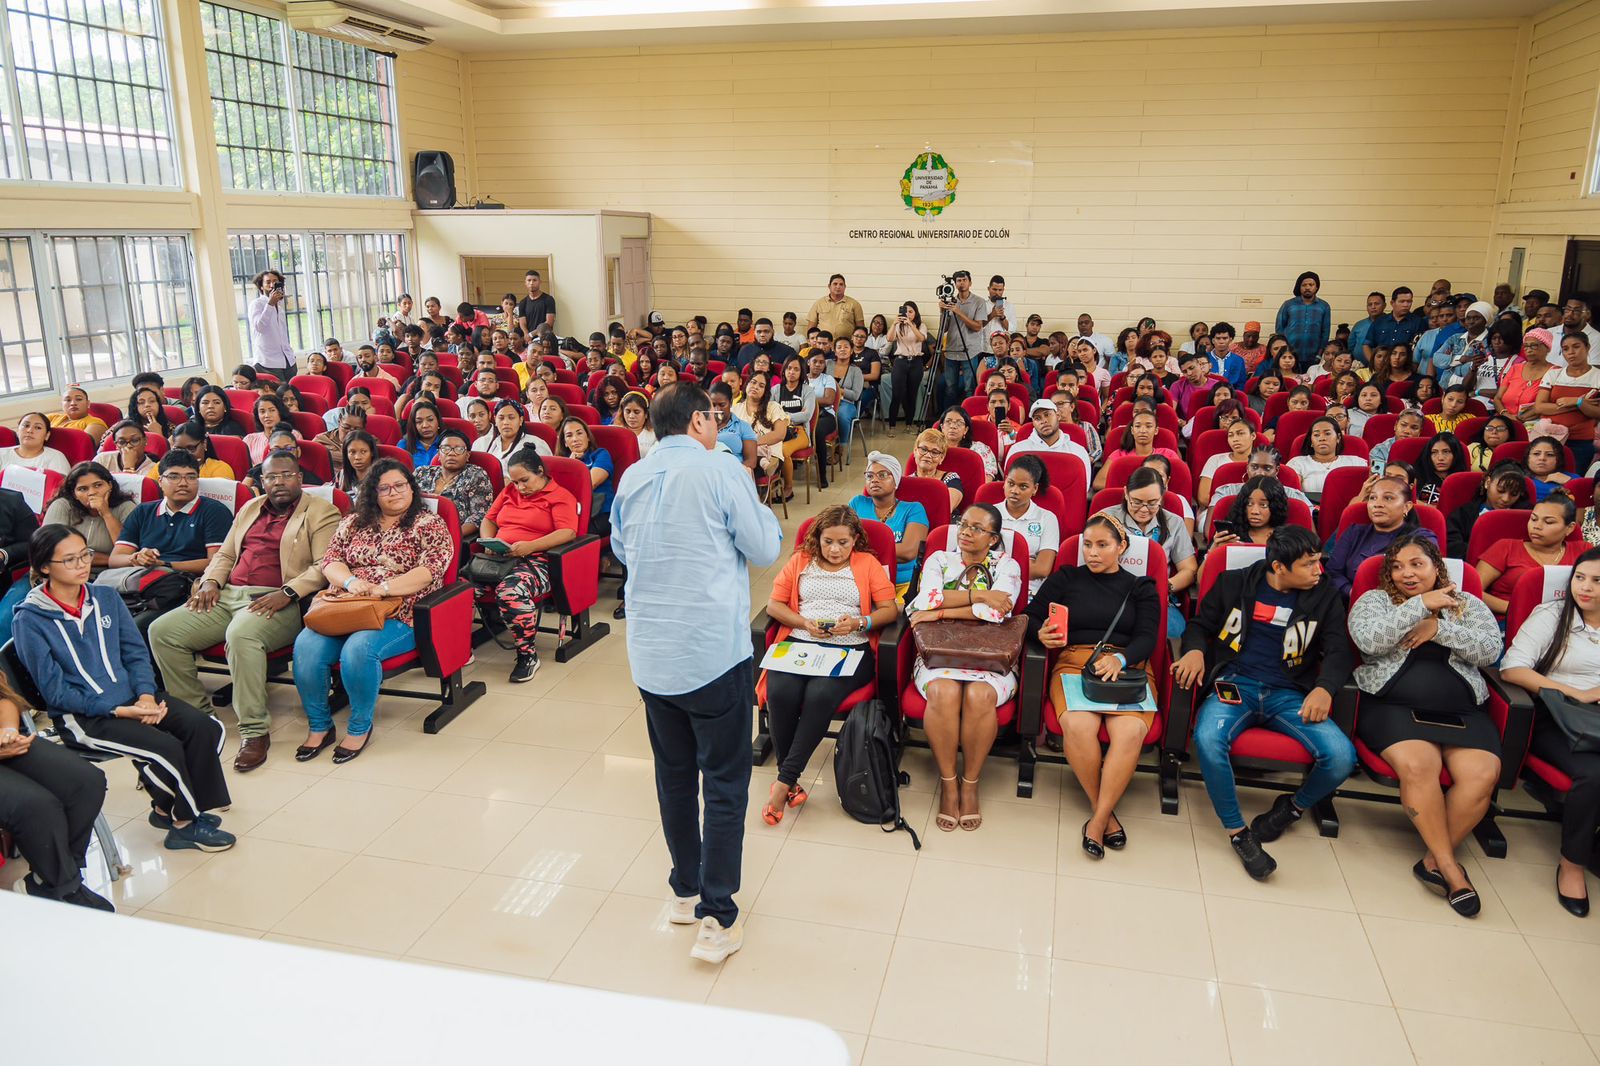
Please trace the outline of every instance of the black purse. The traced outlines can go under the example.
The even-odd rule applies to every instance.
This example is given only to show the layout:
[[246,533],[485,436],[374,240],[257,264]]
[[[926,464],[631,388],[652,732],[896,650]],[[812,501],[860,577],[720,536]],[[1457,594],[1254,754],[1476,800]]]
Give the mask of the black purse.
[[1537,698],[1552,721],[1567,739],[1574,754],[1580,754],[1600,752],[1600,705],[1580,703],[1552,688],[1539,689]]
[[1085,696],[1094,702],[1108,704],[1132,704],[1141,702],[1149,690],[1149,679],[1146,670],[1124,667],[1115,680],[1103,680],[1092,669],[1093,664],[1103,652],[1127,606],[1133,592],[1138,586],[1137,581],[1125,596],[1105,634],[1092,650],[1080,676]]
[[482,554],[477,554],[472,557],[462,575],[475,586],[492,588],[512,572],[519,560],[518,557]]

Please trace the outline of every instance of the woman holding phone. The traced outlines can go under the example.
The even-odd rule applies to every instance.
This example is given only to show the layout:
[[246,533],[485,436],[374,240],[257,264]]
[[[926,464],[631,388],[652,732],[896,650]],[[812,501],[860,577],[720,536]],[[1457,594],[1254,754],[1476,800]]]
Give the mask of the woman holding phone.
[[[1156,649],[1161,610],[1154,582],[1121,569],[1120,557],[1130,544],[1129,533],[1115,518],[1101,511],[1087,520],[1080,542],[1084,564],[1060,567],[1047,577],[1026,609],[1029,632],[1046,647],[1060,651],[1047,687],[1054,717],[1060,725],[1066,757],[1093,810],[1081,831],[1083,851],[1096,860],[1104,857],[1105,848],[1122,849],[1128,837],[1114,810],[1131,780],[1154,712],[1073,709],[1067,702],[1064,677],[1091,670],[1102,679],[1115,680],[1127,666],[1141,667]],[[1099,737],[1103,725],[1110,739],[1103,756]],[[1103,640],[1104,646],[1091,663],[1090,658]]]

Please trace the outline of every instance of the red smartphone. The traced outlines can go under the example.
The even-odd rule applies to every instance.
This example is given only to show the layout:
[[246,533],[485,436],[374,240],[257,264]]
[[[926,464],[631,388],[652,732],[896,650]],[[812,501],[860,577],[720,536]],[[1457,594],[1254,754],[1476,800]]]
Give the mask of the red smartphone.
[[1065,640],[1068,632],[1068,609],[1065,604],[1053,603],[1050,608],[1049,621],[1059,635]]

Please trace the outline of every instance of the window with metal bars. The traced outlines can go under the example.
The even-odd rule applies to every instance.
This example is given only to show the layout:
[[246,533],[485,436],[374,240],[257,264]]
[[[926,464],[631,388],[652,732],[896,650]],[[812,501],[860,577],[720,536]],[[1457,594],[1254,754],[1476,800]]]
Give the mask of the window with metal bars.
[[300,351],[321,347],[325,338],[338,338],[348,349],[369,341],[378,319],[393,312],[404,286],[404,236],[399,233],[292,232],[288,233],[232,233],[228,242],[236,295],[236,307],[243,350],[251,350],[247,314],[250,302],[258,295],[252,281],[262,270],[275,269],[284,275],[291,344]]
[[50,388],[50,380],[43,309],[39,297],[42,288],[34,263],[30,240],[24,236],[0,236],[0,384],[7,395]]
[[0,25],[0,132],[6,139],[0,175],[19,179],[166,186],[179,184],[159,0],[4,0],[5,17]]
[[50,238],[57,296],[58,331],[64,358],[65,382],[89,382],[128,377],[145,370],[162,372],[203,365],[189,237],[182,235],[75,235]]
[[294,191],[298,186],[291,118],[287,95],[287,62],[281,22],[265,16],[205,2],[200,6],[217,145],[224,183],[233,188],[268,191]]
[[205,1],[201,8],[217,140],[227,182],[235,189],[377,196],[399,196],[393,59],[356,45],[289,29],[282,20]]

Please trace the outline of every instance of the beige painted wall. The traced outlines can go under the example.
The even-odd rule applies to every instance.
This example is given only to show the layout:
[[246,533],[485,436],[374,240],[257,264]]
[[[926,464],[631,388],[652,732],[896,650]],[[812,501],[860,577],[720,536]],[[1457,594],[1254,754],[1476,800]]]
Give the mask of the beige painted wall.
[[467,204],[474,191],[471,179],[471,162],[466,135],[472,108],[467,93],[464,61],[459,54],[442,48],[431,48],[423,51],[400,53],[395,63],[399,110],[401,115],[401,160],[405,178],[405,194],[410,197],[414,156],[420,150],[448,151],[454,162],[458,203]]
[[[1358,316],[1366,291],[1446,276],[1477,283],[1490,262],[1492,225],[1523,20],[1497,22],[1249,28],[905,42],[810,42],[467,57],[474,179],[515,207],[636,209],[652,212],[653,302],[671,317],[696,312],[729,319],[742,301],[765,313],[805,309],[838,269],[870,312],[910,296],[926,303],[940,268],[1006,274],[1015,305],[1059,323],[1087,308],[1109,327],[1147,311],[1180,330],[1196,319],[1270,317],[1300,269],[1319,269],[1339,319]],[[858,221],[911,226],[896,197],[899,172],[926,142],[956,161],[964,183],[939,225],[1012,228],[1010,241],[877,244],[847,238]],[[532,99],[540,102],[539,142],[497,135]]]
[[1503,277],[1514,247],[1527,249],[1523,288],[1543,288],[1556,296],[1568,237],[1600,237],[1600,198],[1587,193],[1593,187],[1597,106],[1600,102],[1600,0],[1582,0],[1550,8],[1532,20],[1519,95],[1510,132],[1503,171],[1505,195],[1497,211],[1494,258],[1489,272],[1496,278]]

